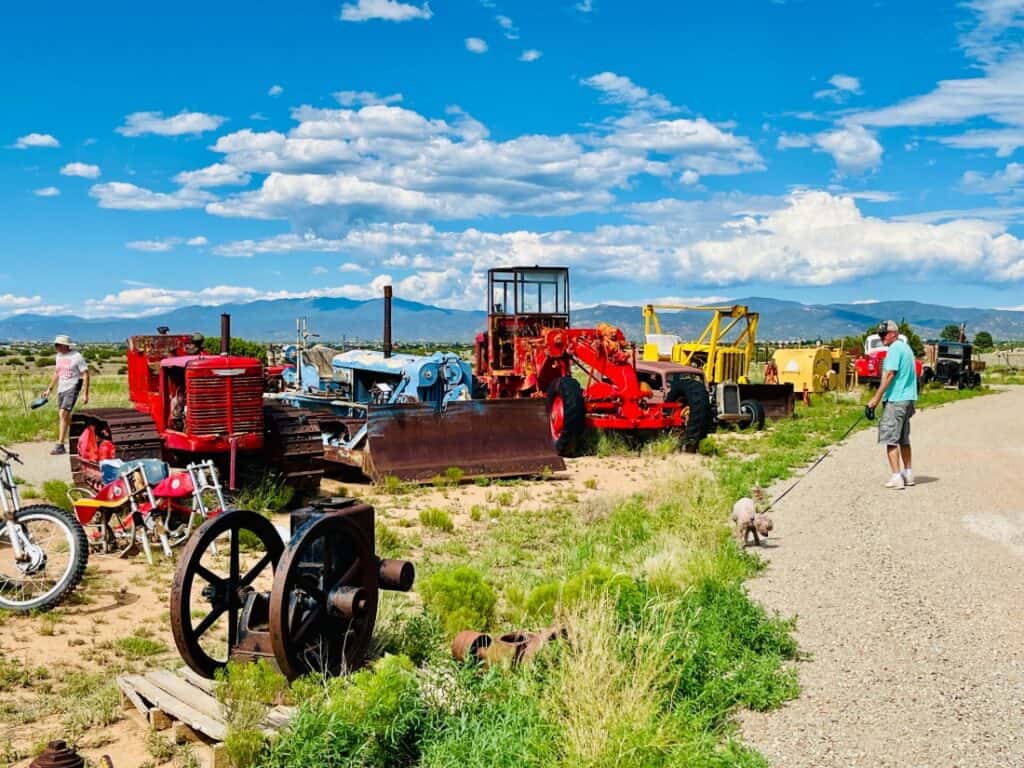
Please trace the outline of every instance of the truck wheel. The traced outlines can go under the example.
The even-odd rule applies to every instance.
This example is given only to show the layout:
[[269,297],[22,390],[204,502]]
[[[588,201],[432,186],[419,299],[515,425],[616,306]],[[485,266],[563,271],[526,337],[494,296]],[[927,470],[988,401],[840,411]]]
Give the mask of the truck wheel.
[[555,381],[548,390],[548,408],[551,432],[556,451],[560,456],[572,456],[585,427],[586,408],[582,389],[578,381],[567,375]]
[[679,402],[689,408],[683,433],[684,447],[689,452],[694,452],[702,439],[706,437],[711,429],[713,421],[709,396],[707,390],[701,382],[695,379],[685,378],[677,378],[672,384],[666,397],[666,402]]
[[752,428],[758,431],[764,429],[765,419],[765,413],[763,405],[757,400],[750,399],[741,401],[739,410],[742,415],[749,415],[750,419],[747,423],[740,422],[743,428]]

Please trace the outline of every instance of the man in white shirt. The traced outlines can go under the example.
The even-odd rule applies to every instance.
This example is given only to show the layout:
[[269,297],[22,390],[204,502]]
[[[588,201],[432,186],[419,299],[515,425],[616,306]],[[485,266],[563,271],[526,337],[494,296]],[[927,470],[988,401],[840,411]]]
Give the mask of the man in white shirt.
[[61,334],[54,339],[56,354],[55,371],[44,394],[48,398],[52,391],[57,388],[59,414],[59,440],[50,452],[52,456],[66,453],[65,444],[67,440],[70,427],[71,413],[81,393],[81,401],[83,405],[88,403],[89,395],[89,368],[81,353],[71,351],[72,343],[68,336]]

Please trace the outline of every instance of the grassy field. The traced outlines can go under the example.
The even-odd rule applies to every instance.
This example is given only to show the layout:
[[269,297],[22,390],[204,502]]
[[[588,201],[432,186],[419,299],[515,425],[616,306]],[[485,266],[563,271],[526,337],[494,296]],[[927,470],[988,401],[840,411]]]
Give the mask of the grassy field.
[[[55,440],[57,436],[58,420],[55,396],[51,396],[50,401],[46,406],[35,410],[28,409],[28,404],[44,390],[49,382],[50,373],[42,371],[20,373],[9,371],[0,373],[0,444],[37,440]],[[127,376],[110,373],[91,374],[89,407],[128,406]]]

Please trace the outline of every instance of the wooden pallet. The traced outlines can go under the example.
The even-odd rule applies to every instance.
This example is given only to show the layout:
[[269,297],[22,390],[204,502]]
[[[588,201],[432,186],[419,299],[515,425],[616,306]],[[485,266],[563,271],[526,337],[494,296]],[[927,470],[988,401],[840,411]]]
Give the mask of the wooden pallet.
[[[152,670],[142,675],[125,675],[117,678],[124,709],[138,713],[148,728],[160,731],[170,729],[172,741],[176,744],[190,742],[198,747],[198,756],[205,756],[207,768],[227,768],[228,762],[223,743],[228,729],[223,708],[214,695],[214,682],[199,676],[187,667],[176,671]],[[266,734],[272,735],[289,722],[294,712],[292,707],[278,706],[269,710],[261,726]]]

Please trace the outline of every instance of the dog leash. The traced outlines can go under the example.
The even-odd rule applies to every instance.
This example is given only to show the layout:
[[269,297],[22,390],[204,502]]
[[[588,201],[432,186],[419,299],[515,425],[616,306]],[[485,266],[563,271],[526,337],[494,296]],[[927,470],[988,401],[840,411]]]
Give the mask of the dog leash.
[[[806,472],[795,481],[781,494],[772,501],[765,510],[765,512],[771,509],[791,491],[832,452],[831,446],[826,452],[817,459],[806,471]],[[838,443],[843,441],[866,417],[870,420],[873,415],[869,416],[866,410],[851,425],[836,442]]]

